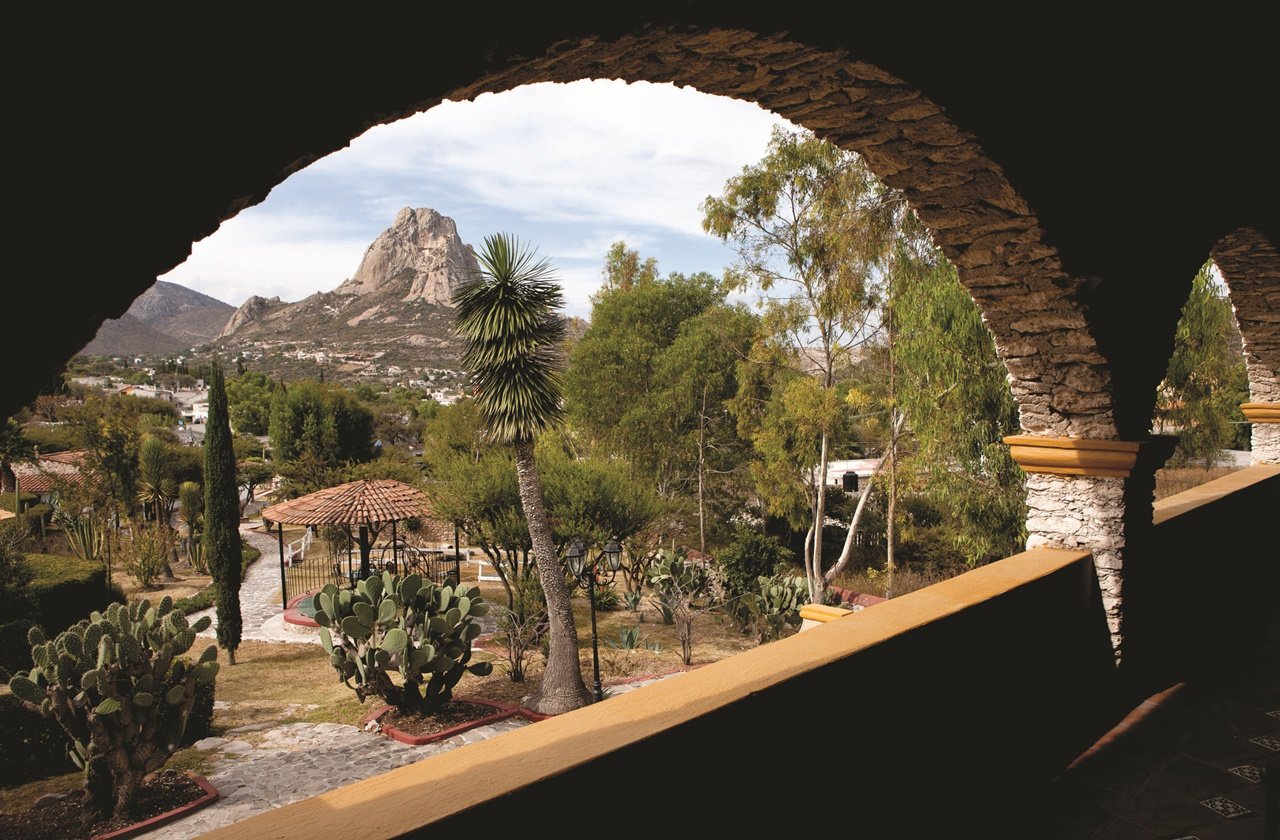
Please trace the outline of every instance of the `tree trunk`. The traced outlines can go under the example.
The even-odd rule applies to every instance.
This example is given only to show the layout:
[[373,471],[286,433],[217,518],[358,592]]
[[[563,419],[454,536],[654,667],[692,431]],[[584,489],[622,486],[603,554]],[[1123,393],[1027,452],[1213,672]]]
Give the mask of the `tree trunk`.
[[808,571],[808,575],[811,603],[822,604],[825,599],[826,584],[822,569],[822,547],[823,527],[825,520],[825,491],[828,469],[829,447],[829,432],[824,428],[821,439],[819,474],[817,478],[815,512],[813,528],[813,539],[812,566]]
[[578,650],[578,637],[568,590],[564,583],[564,575],[555,552],[551,529],[547,516],[535,461],[533,441],[519,441],[514,445],[519,490],[547,607],[550,634],[548,659],[540,689],[529,699],[528,708],[543,714],[557,714],[585,706],[593,700],[582,678]]
[[702,400],[702,410],[700,414],[698,452],[698,495],[699,547],[700,555],[705,559],[706,549],[705,503],[705,450],[706,428],[706,389],[704,385]]

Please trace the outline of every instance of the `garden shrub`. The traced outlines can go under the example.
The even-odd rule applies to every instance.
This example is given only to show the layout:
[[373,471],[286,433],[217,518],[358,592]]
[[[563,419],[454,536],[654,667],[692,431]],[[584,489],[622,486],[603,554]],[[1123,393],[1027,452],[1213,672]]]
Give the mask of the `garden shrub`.
[[21,510],[15,508],[15,494],[11,492],[0,493],[0,509],[15,513],[19,513],[24,511],[38,500],[37,494],[19,492],[19,501]]
[[741,632],[746,633],[753,628],[755,616],[754,599],[759,590],[759,579],[783,573],[793,563],[794,555],[778,538],[739,525],[730,544],[717,554],[715,560],[717,576],[723,589],[724,610]]
[[[56,722],[28,709],[13,694],[0,695],[0,756],[5,757],[0,763],[0,787],[11,787],[70,772],[76,769],[68,757],[65,735]],[[19,645],[26,650],[26,657],[29,661],[30,651],[24,637]]]
[[511,682],[523,682],[527,659],[534,649],[538,648],[547,624],[545,597],[537,575],[527,571],[511,582],[511,607],[495,606],[495,614],[498,633],[506,642],[506,665]]

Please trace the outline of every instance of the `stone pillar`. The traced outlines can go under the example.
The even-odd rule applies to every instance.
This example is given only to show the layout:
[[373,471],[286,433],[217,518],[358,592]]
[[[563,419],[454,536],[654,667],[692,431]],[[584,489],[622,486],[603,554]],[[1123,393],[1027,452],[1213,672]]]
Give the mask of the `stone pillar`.
[[1152,510],[1155,472],[1171,454],[1177,438],[1154,437],[1147,441],[1097,440],[1020,435],[1005,438],[1012,456],[1027,474],[1028,532],[1027,548],[1046,547],[1087,550],[1092,553],[1115,656],[1121,662],[1125,636],[1124,578],[1126,560],[1139,554],[1152,533]]
[[1240,405],[1245,418],[1252,424],[1251,444],[1253,464],[1280,464],[1280,402],[1253,402]]

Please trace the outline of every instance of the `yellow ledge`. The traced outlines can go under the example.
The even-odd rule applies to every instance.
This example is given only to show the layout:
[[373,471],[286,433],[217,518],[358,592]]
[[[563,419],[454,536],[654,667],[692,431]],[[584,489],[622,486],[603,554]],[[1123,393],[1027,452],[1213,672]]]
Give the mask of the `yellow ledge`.
[[1234,472],[1174,495],[1155,501],[1153,507],[1153,524],[1158,525],[1199,508],[1219,501],[1262,482],[1273,480],[1280,476],[1280,466],[1264,465],[1254,465]]
[[1128,477],[1136,462],[1142,443],[1135,441],[1098,440],[1071,438],[1058,438],[1027,435],[1003,437],[1003,442],[1009,446],[1011,456],[1025,472],[1032,473],[1119,478]]
[[1090,557],[1087,552],[1035,548],[860,612],[859,621],[835,621],[600,703],[475,743],[227,826],[202,836],[209,840],[288,838],[344,838],[356,833],[363,840],[383,840],[426,830],[430,823],[511,793],[695,719],[718,711],[759,692],[1037,581]]
[[1239,406],[1247,421],[1252,423],[1271,424],[1280,423],[1280,403],[1244,403]]
[[820,604],[807,604],[800,609],[800,616],[803,620],[819,623],[824,623],[836,620],[854,614],[851,610]]

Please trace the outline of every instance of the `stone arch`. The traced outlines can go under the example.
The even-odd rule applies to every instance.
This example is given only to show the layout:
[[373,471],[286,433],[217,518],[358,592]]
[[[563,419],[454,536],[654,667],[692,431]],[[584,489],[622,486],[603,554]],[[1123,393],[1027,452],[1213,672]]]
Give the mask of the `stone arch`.
[[1242,334],[1251,401],[1244,407],[1246,418],[1253,421],[1253,463],[1280,463],[1280,251],[1267,237],[1254,229],[1240,228],[1221,239],[1211,250],[1212,259],[1221,271],[1226,282],[1238,326]]
[[691,34],[656,30],[608,41],[590,38],[561,46],[547,57],[519,62],[455,91],[449,98],[469,98],[530,83],[604,77],[692,86],[702,92],[755,102],[843,148],[860,153],[880,178],[903,193],[958,271],[992,331],[1026,430],[1033,434],[1088,438],[1115,438],[1110,375],[1076,298],[1081,282],[1067,274],[1026,201],[1013,188],[998,165],[935,104],[905,82],[840,52],[821,50],[777,36],[762,37],[751,32],[726,30]]
[[[1027,202],[1015,190],[999,166],[934,103],[909,84],[868,63],[853,60],[844,51],[820,49],[788,38],[743,30],[677,31],[656,27],[614,38],[588,37],[555,45],[545,56],[512,60],[438,98],[425,99],[388,109],[362,128],[389,123],[428,109],[445,99],[459,100],[539,82],[569,82],[592,77],[670,83],[759,104],[843,148],[860,153],[880,179],[902,192],[958,271],[994,335],[1025,430],[1034,435],[1103,439],[1116,437],[1111,376],[1078,300],[1083,280],[1068,275]],[[238,203],[235,212],[264,198],[266,189]],[[276,183],[314,158],[307,158],[275,176]]]

